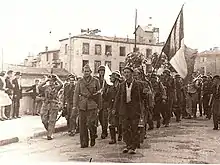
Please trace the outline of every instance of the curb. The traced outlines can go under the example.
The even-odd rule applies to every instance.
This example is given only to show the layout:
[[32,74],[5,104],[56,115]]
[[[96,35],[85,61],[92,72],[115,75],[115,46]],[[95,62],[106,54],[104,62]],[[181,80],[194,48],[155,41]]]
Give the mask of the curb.
[[4,146],[10,144],[19,142],[19,138],[18,137],[14,137],[9,139],[0,140],[0,146]]
[[[15,137],[11,138],[2,140],[0,140],[0,146],[10,145],[8,144],[10,144],[19,142],[19,137]],[[41,131],[43,132],[34,133],[33,136],[28,137],[26,138],[27,140],[42,136],[44,136],[48,133],[45,131]],[[62,126],[55,128],[55,132],[53,133],[57,133],[62,132],[67,130],[67,126]]]

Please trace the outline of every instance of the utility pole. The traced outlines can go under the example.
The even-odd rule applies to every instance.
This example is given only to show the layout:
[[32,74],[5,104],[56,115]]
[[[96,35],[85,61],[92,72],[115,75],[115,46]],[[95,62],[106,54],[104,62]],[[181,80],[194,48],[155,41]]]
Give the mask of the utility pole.
[[137,37],[136,33],[137,27],[137,9],[135,9],[135,39],[134,52],[136,52],[136,43]]
[[72,62],[71,49],[71,33],[69,33],[69,71],[71,74],[72,70],[71,72],[72,66],[71,68]]
[[3,65],[4,65],[3,58],[3,47],[2,50],[2,72],[4,70]]

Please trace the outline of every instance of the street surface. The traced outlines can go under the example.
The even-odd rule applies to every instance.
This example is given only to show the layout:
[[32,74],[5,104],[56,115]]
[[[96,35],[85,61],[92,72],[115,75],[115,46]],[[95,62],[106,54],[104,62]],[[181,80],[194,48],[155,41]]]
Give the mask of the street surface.
[[140,150],[139,148],[136,155],[122,154],[122,150],[124,146],[123,142],[113,145],[108,145],[109,138],[102,140],[100,137],[100,130],[99,133],[99,137],[96,141],[96,146],[82,149],[79,143],[79,133],[74,137],[70,137],[65,133],[59,133],[54,135],[54,140],[48,141],[43,137],[38,138],[5,146],[0,147],[0,161],[2,162],[12,160],[27,161],[35,162],[36,161],[53,161],[51,162],[62,161],[89,162],[92,157],[92,162],[107,162],[130,163],[134,162],[139,163],[197,163],[209,164],[211,163],[215,164],[220,163],[220,131],[214,131],[213,129],[212,120],[208,120],[199,118],[195,120],[185,120],[183,119],[181,123],[172,122],[171,127],[167,128],[162,127],[159,129],[155,129],[152,131],[148,131],[148,137],[142,145]]

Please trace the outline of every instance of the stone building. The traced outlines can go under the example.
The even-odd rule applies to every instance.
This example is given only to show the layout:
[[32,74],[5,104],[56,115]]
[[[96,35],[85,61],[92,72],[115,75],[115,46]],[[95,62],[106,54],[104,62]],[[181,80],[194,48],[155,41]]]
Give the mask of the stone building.
[[[60,53],[59,51],[60,62],[63,63],[63,67],[70,72],[74,73],[79,76],[83,75],[82,74],[82,69],[85,64],[89,63],[89,64],[94,72],[94,74],[97,74],[97,70],[100,65],[104,65],[108,64],[109,68],[112,70],[121,70],[124,66],[125,57],[129,53],[133,51],[135,42],[134,39],[114,37],[109,37],[97,35],[85,34],[81,34],[83,35],[74,36],[67,38],[59,40],[60,42]],[[164,43],[158,43],[159,32],[159,28],[153,28],[153,30],[146,30],[138,25],[137,32],[137,46],[138,50],[142,53],[148,58],[154,53],[160,54]]]
[[200,71],[200,73],[205,74],[210,74],[214,75],[216,74],[220,74],[220,51],[218,47],[214,47],[214,48],[199,53],[196,59],[195,64],[194,70],[196,71]]

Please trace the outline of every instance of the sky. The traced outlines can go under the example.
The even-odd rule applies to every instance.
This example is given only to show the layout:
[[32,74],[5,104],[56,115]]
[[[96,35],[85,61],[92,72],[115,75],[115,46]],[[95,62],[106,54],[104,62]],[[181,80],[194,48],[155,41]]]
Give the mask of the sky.
[[[220,14],[220,0],[83,0],[0,0],[0,47],[3,51],[4,58],[4,62],[16,64],[21,63],[29,55],[36,55],[40,52],[45,50],[46,44],[51,49],[59,49],[60,45],[59,40],[68,37],[70,32],[73,35],[79,35],[82,29],[92,28],[101,30],[100,35],[123,37],[129,36],[130,38],[134,38],[133,31],[134,33],[135,9],[137,9],[138,15],[138,24],[145,26],[149,24],[149,17],[152,17],[153,26],[160,27],[160,42],[166,41],[172,27],[183,3],[185,3],[184,10],[184,30],[185,36],[184,40],[186,45],[201,51],[220,46],[220,20],[219,22]],[[2,60],[0,55],[0,62]]]

